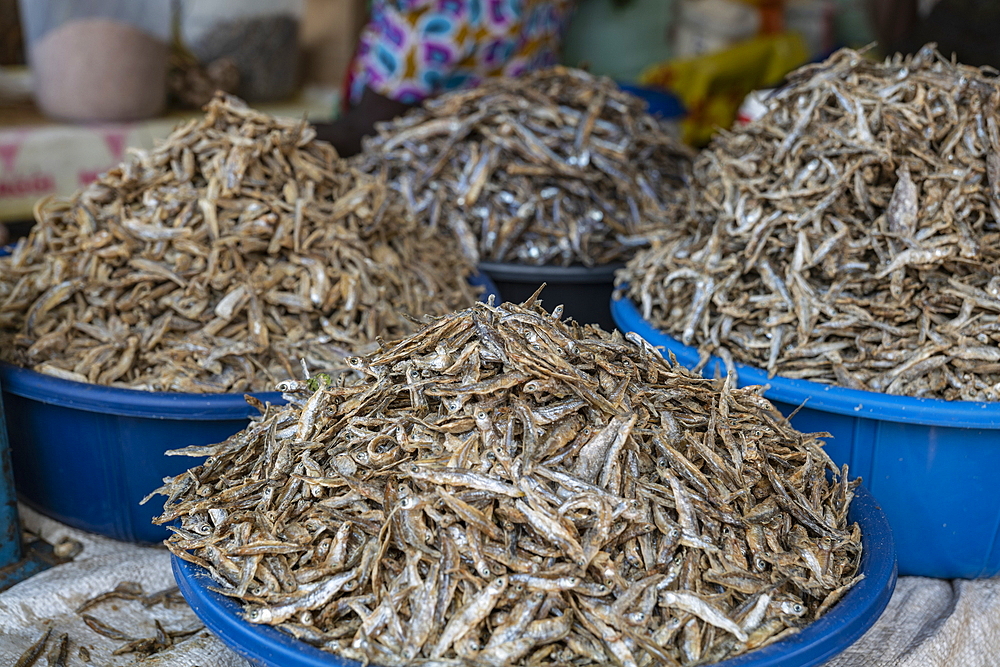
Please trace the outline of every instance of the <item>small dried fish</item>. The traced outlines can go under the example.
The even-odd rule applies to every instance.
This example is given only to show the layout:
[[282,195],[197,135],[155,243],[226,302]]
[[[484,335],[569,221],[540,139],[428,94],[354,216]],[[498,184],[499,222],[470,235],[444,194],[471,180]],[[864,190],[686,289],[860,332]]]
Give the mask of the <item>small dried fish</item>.
[[20,656],[15,664],[15,667],[32,667],[44,651],[45,647],[52,632],[51,626],[34,645],[32,645]]
[[874,63],[851,49],[840,50],[822,64],[808,65],[789,75],[789,83],[770,99],[767,113],[760,120],[730,132],[721,132],[695,162],[691,208],[684,221],[657,238],[657,245],[637,255],[616,277],[649,323],[697,348],[706,361],[711,354],[767,369],[769,374],[892,394],[970,401],[1000,401],[1000,157],[1000,86],[993,72],[954,63],[927,45],[914,55]]
[[387,175],[392,186],[405,194],[411,214],[427,220],[446,220],[470,261],[514,262],[534,265],[582,263],[587,266],[625,261],[658,229],[674,222],[684,208],[693,151],[673,139],[659,121],[646,113],[643,101],[619,89],[611,80],[571,68],[557,67],[515,77],[492,77],[474,89],[442,94],[399,120],[379,126],[379,136],[365,140],[363,153],[353,160],[365,172]]
[[228,443],[176,452],[209,457],[202,465],[167,481],[157,492],[168,496],[158,523],[179,522],[166,544],[175,555],[206,567],[222,593],[242,601],[248,621],[269,624],[342,657],[391,666],[439,660],[495,665],[606,664],[610,655],[624,664],[696,664],[735,655],[815,619],[817,610],[856,581],[861,550],[860,530],[845,521],[857,479],[851,482],[823,453],[820,440],[795,432],[754,388],[734,389],[731,380],[717,384],[667,362],[642,340],[561,321],[538,306],[534,297],[527,306],[482,304],[435,319],[419,331],[351,364],[367,374],[362,383],[326,382],[287,406],[269,410]]
[[132,600],[143,599],[144,593],[141,583],[128,581],[121,582],[111,591],[99,594],[87,600],[74,611],[79,614],[94,606],[103,602],[109,599],[121,599]]
[[52,646],[47,656],[48,665],[51,667],[66,667],[66,660],[68,656],[69,642],[69,638],[67,633],[63,633]]
[[379,178],[362,174],[339,159],[329,144],[313,141],[314,131],[306,122],[279,119],[254,111],[235,98],[219,96],[206,107],[206,117],[180,125],[161,145],[149,152],[138,151],[70,199],[44,199],[35,207],[36,226],[0,264],[0,359],[65,379],[136,389],[204,393],[260,391],[294,375],[301,358],[314,370],[346,369],[345,357],[375,349],[379,338],[390,340],[415,331],[420,316],[443,314],[472,303],[476,295],[465,279],[474,271],[451,237],[406,213],[402,199]]

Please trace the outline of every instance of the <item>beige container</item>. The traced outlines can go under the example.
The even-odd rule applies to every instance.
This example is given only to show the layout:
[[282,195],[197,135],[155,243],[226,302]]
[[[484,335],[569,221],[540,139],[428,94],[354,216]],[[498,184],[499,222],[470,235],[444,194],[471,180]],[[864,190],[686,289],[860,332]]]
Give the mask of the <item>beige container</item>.
[[46,116],[73,121],[126,121],[143,119],[158,115],[165,106],[168,44],[126,23],[99,18],[72,21],[48,32],[30,49],[36,101]]
[[171,1],[164,0],[20,0],[20,11],[37,103],[44,113],[57,119],[75,121],[126,121],[143,119],[159,114],[165,106],[169,40],[171,32]]

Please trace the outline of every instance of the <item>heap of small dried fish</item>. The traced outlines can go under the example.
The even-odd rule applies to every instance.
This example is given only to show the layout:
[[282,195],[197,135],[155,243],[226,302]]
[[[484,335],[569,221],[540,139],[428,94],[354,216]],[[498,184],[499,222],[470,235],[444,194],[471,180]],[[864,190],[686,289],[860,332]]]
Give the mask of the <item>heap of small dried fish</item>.
[[473,270],[449,237],[405,216],[398,197],[379,180],[347,167],[328,144],[313,141],[315,131],[304,121],[284,121],[254,111],[233,97],[218,97],[207,107],[207,115],[178,127],[164,143],[149,153],[139,152],[70,199],[44,199],[36,208],[37,225],[8,258],[0,258],[0,358],[66,379],[138,389],[208,393],[258,391],[297,374],[300,358],[315,370],[343,367],[343,358],[373,348],[377,337],[397,338],[418,328],[411,318],[443,314],[475,302],[475,294],[465,279]]
[[380,126],[378,136],[365,141],[364,151],[357,159],[363,171],[384,172],[407,199],[410,211],[435,222],[442,220],[452,229],[470,261],[513,262],[536,265],[581,263],[588,266],[623,261],[645,242],[648,233],[674,222],[683,207],[684,190],[690,175],[691,151],[671,138],[659,121],[644,112],[645,102],[619,89],[611,80],[561,66],[513,78],[490,79],[477,88],[444,94],[397,121]]
[[636,257],[617,277],[649,322],[699,348],[703,360],[715,353],[731,367],[733,359],[766,368],[770,374],[878,392],[959,400],[1000,401],[1000,126],[1000,83],[993,72],[952,63],[928,45],[916,54],[872,63],[853,50],[840,50],[824,63],[800,68],[771,100],[765,117],[737,131],[721,133],[696,162],[693,212],[681,233]]
[[530,303],[481,305],[434,320],[427,328],[351,365],[367,378],[359,384],[328,383],[313,394],[301,380],[283,385],[289,405],[263,408],[263,416],[222,444],[177,450],[170,453],[209,457],[203,464],[166,481],[157,492],[168,496],[159,524],[179,520],[166,544],[174,554],[209,570],[224,594],[244,601],[248,621],[274,625],[315,646],[372,664],[586,665],[616,663],[626,666],[704,664],[786,637],[825,612],[858,580],[860,530],[845,519],[857,482],[838,472],[815,438],[794,431],[754,389],[709,381],[668,363],[641,339],[565,323]]

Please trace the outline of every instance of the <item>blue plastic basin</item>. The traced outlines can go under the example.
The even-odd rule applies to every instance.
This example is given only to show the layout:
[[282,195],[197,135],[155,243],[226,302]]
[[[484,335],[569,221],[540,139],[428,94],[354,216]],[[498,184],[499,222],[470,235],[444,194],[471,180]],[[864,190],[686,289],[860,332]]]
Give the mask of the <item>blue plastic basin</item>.
[[[200,394],[140,391],[73,382],[0,362],[0,379],[18,497],[33,508],[70,526],[121,540],[148,543],[163,541],[170,533],[151,521],[162,512],[162,498],[155,497],[143,506],[139,500],[161,485],[164,477],[177,475],[201,461],[192,457],[163,455],[166,450],[221,442],[246,427],[256,410],[246,403],[242,394]],[[468,282],[487,288],[482,298],[500,296],[490,278],[479,273]],[[283,403],[279,392],[254,393],[262,402]]]
[[[874,624],[887,605],[894,589],[897,576],[895,551],[889,523],[872,495],[862,486],[857,488],[848,516],[849,522],[857,521],[861,527],[863,548],[860,571],[866,576],[822,617],[787,639],[716,664],[720,667],[809,667],[820,664],[846,649]],[[185,599],[207,628],[233,650],[257,667],[359,667],[360,663],[320,650],[270,626],[252,624],[242,619],[239,602],[208,589],[217,585],[203,568],[172,555],[174,576]]]
[[[822,617],[786,639],[716,664],[720,667],[809,667],[825,662],[851,645],[873,625],[887,605],[896,585],[896,555],[889,523],[875,499],[863,486],[859,486],[847,516],[848,520],[861,525],[861,573],[866,576]],[[361,663],[323,651],[267,625],[255,625],[242,619],[239,602],[208,589],[217,585],[203,568],[172,555],[171,561],[177,583],[185,599],[207,628],[227,646],[258,667],[359,667]]]
[[686,115],[686,110],[678,97],[665,89],[637,85],[618,82],[618,86],[625,91],[641,98],[647,102],[647,110],[650,114],[668,120],[674,120],[682,118]]
[[[901,574],[946,578],[979,578],[1000,575],[1000,403],[961,402],[888,395],[781,377],[768,378],[765,370],[736,363],[740,385],[771,385],[764,393],[785,416],[804,405],[790,420],[800,432],[831,432],[826,449],[837,465],[848,464],[853,475],[860,476],[881,504],[893,528]],[[696,349],[683,344],[649,324],[628,298],[612,300],[611,312],[621,331],[634,331],[652,344],[670,351],[683,366],[695,366],[700,358]],[[725,375],[724,363],[714,356],[702,372],[709,377]]]

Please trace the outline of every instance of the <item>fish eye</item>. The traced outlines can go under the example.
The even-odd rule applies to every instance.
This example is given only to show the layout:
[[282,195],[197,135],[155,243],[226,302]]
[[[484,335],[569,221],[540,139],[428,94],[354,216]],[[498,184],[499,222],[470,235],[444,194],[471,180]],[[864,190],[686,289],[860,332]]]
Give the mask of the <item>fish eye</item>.
[[352,580],[343,585],[343,590],[350,592],[357,588],[358,584],[357,580]]
[[361,365],[362,361],[361,357],[354,356],[347,359],[347,363],[352,367],[356,367]]
[[670,534],[669,534],[671,538],[677,538],[680,536],[681,532],[677,528],[673,528],[670,532]]
[[299,620],[302,625],[312,625],[313,621],[313,615],[311,611],[306,610],[301,613],[299,617]]
[[420,469],[418,465],[414,464],[411,464],[410,469],[411,473],[419,473]]
[[518,583],[515,588],[516,592],[520,592],[524,590],[524,586],[522,583]]
[[367,452],[362,451],[357,453],[355,457],[359,462],[363,463],[367,462],[369,457]]
[[420,373],[416,369],[412,369],[409,374],[411,378],[415,379],[420,377]]
[[804,610],[803,605],[797,603],[792,606],[793,613],[799,614],[803,612]]
[[538,382],[532,381],[524,384],[524,390],[529,392],[533,392],[538,391],[539,387]]
[[576,586],[580,584],[580,580],[577,576],[572,576],[568,578],[569,580],[570,585],[575,587]]

